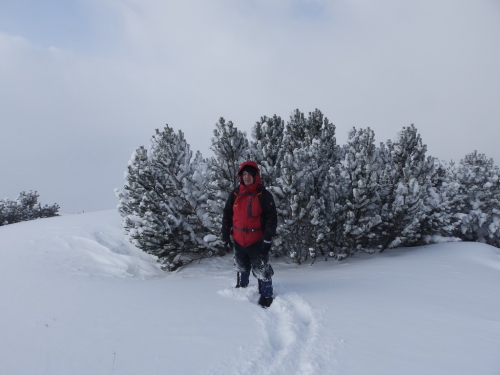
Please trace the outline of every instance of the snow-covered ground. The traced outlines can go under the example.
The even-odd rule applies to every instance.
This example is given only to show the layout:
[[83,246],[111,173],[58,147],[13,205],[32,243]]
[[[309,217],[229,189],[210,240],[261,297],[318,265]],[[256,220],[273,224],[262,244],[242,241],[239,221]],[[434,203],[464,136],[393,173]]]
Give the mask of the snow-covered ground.
[[0,374],[12,375],[187,374],[334,374],[345,375],[500,374],[500,250],[486,245],[470,243],[443,244],[407,249],[387,250],[385,254],[363,255],[340,262],[317,260],[315,264],[298,266],[280,261],[273,262],[276,299],[270,309],[264,310],[256,304],[258,298],[255,278],[248,289],[234,289],[235,277],[230,256],[202,261],[171,274],[161,271],[155,260],[127,243],[121,232],[119,215],[113,210],[32,221],[0,227]]

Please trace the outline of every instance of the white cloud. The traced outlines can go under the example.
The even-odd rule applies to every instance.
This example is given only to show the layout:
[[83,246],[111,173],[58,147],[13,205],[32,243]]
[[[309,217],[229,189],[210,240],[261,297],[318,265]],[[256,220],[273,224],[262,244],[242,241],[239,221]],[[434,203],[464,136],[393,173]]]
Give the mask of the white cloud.
[[[498,148],[500,111],[500,51],[499,5],[492,2],[445,1],[437,3],[427,0],[418,3],[356,1],[231,1],[227,0],[187,2],[154,0],[119,2],[111,0],[104,3],[105,13],[112,13],[112,27],[100,27],[103,41],[114,41],[91,54],[80,51],[40,47],[22,38],[0,33],[0,135],[3,145],[0,158],[13,161],[0,167],[1,176],[9,176],[0,188],[1,195],[10,197],[25,189],[38,189],[42,198],[48,194],[69,210],[109,208],[115,205],[112,189],[122,183],[123,170],[134,148],[147,143],[154,130],[166,123],[184,132],[193,149],[207,154],[214,124],[221,115],[249,133],[259,116],[278,114],[285,118],[296,108],[306,112],[318,107],[337,125],[339,142],[344,142],[350,127],[372,127],[379,141],[393,138],[401,127],[414,123],[434,156],[457,160],[475,149],[492,157],[500,165],[500,152]],[[49,171],[48,179],[40,172],[42,167]],[[71,196],[73,192],[79,194],[78,202]]]

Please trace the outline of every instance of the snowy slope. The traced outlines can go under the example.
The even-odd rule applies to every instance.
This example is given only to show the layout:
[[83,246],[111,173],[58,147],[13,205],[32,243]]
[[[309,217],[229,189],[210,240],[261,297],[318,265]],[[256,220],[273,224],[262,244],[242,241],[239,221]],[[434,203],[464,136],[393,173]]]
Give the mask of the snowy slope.
[[465,243],[444,244],[408,249],[387,250],[387,253],[348,259],[342,262],[317,260],[313,267],[274,262],[276,300],[269,310],[258,308],[255,279],[247,290],[233,289],[235,279],[230,256],[203,261],[169,275],[161,271],[155,260],[127,243],[121,232],[119,215],[114,210],[40,220],[0,227],[0,304],[0,374],[43,374],[58,375],[81,374],[360,374],[500,374],[500,250],[486,245]]

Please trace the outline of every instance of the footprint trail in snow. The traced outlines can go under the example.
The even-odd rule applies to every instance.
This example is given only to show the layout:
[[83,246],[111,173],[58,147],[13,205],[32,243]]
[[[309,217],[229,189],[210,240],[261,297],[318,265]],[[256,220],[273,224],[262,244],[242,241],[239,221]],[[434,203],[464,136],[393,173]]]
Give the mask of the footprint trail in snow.
[[[209,371],[210,374],[223,373],[254,374],[296,374],[305,375],[323,373],[336,374],[335,368],[337,363],[336,354],[336,346],[322,335],[321,312],[314,308],[303,298],[295,292],[287,293],[280,291],[278,286],[277,294],[271,307],[264,310],[257,306],[255,310],[255,318],[257,327],[262,331],[262,341],[244,348],[244,353],[237,356]],[[219,295],[240,300],[246,300],[255,305],[258,299],[257,287],[252,286],[245,289],[225,289],[218,292]]]

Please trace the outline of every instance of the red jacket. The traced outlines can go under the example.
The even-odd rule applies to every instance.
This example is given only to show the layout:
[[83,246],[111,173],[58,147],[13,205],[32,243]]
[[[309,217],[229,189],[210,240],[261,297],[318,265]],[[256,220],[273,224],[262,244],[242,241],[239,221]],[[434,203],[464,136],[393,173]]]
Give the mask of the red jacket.
[[257,242],[263,238],[270,241],[275,234],[277,223],[277,216],[276,209],[272,195],[262,186],[259,168],[254,161],[248,161],[241,164],[238,173],[247,165],[254,167],[257,171],[253,185],[245,186],[240,175],[240,187],[231,193],[224,209],[222,232],[223,240],[229,239],[229,232],[235,241],[243,247],[249,246]]

